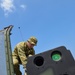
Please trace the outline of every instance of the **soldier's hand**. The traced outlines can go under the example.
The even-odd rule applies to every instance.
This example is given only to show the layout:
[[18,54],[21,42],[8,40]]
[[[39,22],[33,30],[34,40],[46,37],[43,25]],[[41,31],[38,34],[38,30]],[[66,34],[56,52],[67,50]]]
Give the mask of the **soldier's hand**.
[[31,57],[32,55],[31,54],[27,57]]
[[27,75],[27,69],[25,67],[25,71],[24,75]]

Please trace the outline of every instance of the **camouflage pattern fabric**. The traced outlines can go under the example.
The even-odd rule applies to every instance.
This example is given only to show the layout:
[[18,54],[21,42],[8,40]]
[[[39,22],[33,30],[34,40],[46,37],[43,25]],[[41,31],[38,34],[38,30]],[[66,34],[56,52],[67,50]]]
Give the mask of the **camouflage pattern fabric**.
[[34,49],[33,48],[29,49],[26,43],[27,42],[20,42],[19,45],[18,43],[14,49],[13,53],[12,54],[13,58],[14,58],[18,59],[20,64],[22,64],[24,68],[26,68],[27,60],[28,56],[30,55],[34,55],[35,53]]

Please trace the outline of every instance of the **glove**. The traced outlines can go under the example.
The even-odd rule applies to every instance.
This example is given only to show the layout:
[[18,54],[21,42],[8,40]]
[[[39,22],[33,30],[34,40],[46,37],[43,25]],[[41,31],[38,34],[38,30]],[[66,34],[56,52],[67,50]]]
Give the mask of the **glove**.
[[27,69],[25,67],[25,71],[24,75],[27,75]]
[[31,54],[27,56],[29,57],[33,56],[31,55]]

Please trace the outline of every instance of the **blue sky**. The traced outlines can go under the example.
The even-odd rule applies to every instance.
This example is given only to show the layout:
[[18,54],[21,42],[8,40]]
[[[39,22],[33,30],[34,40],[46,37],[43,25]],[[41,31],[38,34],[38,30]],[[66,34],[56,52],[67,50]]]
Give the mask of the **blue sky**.
[[[35,49],[36,54],[55,48],[60,46],[64,46],[71,51],[75,59],[75,50],[74,52],[75,48],[75,0],[17,0],[19,1],[15,0],[0,0],[0,29],[2,29],[7,26],[12,25],[14,26],[12,30],[11,40],[12,50],[13,50],[15,45],[19,42],[24,40],[25,42],[30,36],[34,36],[38,39],[38,43],[36,47],[34,47]],[[20,26],[20,30],[19,28]]]

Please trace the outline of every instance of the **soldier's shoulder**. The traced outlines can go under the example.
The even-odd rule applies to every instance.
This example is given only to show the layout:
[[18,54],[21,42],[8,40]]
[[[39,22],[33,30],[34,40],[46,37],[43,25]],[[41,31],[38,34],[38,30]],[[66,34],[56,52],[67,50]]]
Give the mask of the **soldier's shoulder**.
[[16,45],[19,46],[23,46],[25,42],[20,42]]

